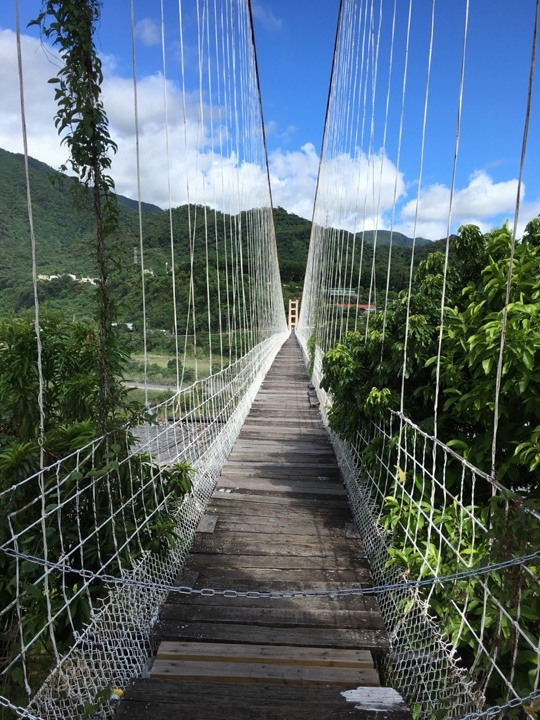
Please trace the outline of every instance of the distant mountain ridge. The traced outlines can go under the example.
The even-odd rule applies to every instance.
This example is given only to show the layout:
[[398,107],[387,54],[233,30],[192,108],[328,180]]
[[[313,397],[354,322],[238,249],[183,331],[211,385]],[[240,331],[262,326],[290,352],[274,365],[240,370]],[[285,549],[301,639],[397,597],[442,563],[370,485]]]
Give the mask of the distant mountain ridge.
[[[29,166],[33,214],[37,253],[37,267],[40,274],[72,274],[78,277],[95,275],[93,255],[93,217],[86,208],[74,208],[73,197],[69,191],[71,179],[37,160],[30,157]],[[0,149],[0,312],[31,305],[28,289],[31,277],[31,252],[23,155]],[[294,293],[300,290],[306,264],[312,222],[278,207],[273,210],[282,281],[294,283]],[[170,260],[170,212],[150,203],[142,202],[143,224],[146,267],[164,272]],[[132,267],[139,248],[138,202],[118,194],[121,234],[119,262],[126,268]],[[172,211],[177,259],[181,261],[189,254],[188,207],[182,206]],[[398,257],[404,263],[413,241],[401,233],[393,232],[392,239]],[[392,233],[380,229],[377,233],[377,245],[381,247],[381,263]],[[204,213],[191,210],[191,221],[198,234],[203,235]],[[208,213],[208,223],[217,223],[215,237],[219,237],[225,220],[222,213]],[[437,247],[437,243],[417,238],[417,244],[424,253]],[[366,231],[363,239],[367,246],[373,243],[375,231]],[[24,284],[26,299],[17,298]],[[208,235],[214,238],[214,231],[209,229]]]
[[[413,244],[413,239],[399,232],[380,229],[376,231],[374,230],[364,231],[364,241],[373,244],[375,237],[375,233],[377,236],[377,245],[388,246],[391,240],[395,247],[412,248]],[[414,242],[416,246],[428,245],[432,244],[433,241],[418,236]],[[361,237],[362,233],[358,233],[356,237]]]

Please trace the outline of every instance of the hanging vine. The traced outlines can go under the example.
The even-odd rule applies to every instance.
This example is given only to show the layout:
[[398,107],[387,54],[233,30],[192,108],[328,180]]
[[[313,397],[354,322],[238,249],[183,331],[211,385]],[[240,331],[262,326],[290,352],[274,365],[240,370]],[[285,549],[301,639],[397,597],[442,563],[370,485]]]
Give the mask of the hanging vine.
[[99,381],[99,394],[97,414],[100,427],[103,433],[117,404],[119,389],[113,368],[112,305],[109,287],[109,278],[113,255],[112,247],[118,234],[118,212],[113,180],[109,173],[113,155],[117,149],[116,143],[111,139],[107,117],[101,97],[101,88],[103,80],[102,64],[95,47],[94,35],[101,11],[101,0],[44,0],[40,14],[30,25],[38,25],[42,34],[58,51],[62,65],[56,76],[48,82],[55,84],[55,99],[57,106],[55,125],[64,145],[69,149],[69,157],[60,170],[74,173],[79,182],[73,184],[73,191],[78,196],[82,195],[91,206],[95,222],[95,257],[98,275],[98,339],[97,358]]

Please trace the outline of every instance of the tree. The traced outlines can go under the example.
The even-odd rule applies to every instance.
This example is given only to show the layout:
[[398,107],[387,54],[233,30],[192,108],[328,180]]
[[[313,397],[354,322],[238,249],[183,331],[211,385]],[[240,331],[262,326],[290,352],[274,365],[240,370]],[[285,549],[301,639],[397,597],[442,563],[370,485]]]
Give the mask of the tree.
[[[442,343],[438,435],[485,472],[490,473],[496,374],[504,309],[511,242],[510,230],[506,226],[485,235],[475,226],[464,226],[452,240],[447,280]],[[436,371],[444,261],[442,253],[434,253],[421,262],[415,273],[409,303],[407,350],[404,363],[405,328],[407,320],[407,297],[404,291],[383,311],[370,318],[367,338],[363,331],[349,334],[344,341],[326,354],[323,366],[323,386],[333,394],[331,421],[336,429],[349,438],[354,437],[359,423],[375,418],[388,408],[399,410],[402,381],[404,375],[404,412],[429,433],[433,430]],[[512,274],[512,296],[507,311],[507,338],[503,363],[499,410],[499,430],[497,458],[497,477],[515,487],[528,487],[532,493],[540,485],[540,375],[536,356],[540,347],[540,218],[528,224],[522,243],[516,245]]]

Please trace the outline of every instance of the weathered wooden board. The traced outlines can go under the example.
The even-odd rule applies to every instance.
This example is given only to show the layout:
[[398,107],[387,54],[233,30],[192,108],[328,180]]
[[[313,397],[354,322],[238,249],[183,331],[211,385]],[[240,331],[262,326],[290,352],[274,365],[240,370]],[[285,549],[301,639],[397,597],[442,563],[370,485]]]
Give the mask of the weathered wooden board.
[[[281,591],[288,592],[296,590],[332,590],[369,587],[371,583],[371,577],[367,569],[362,576],[361,571],[323,569],[316,573],[311,570],[280,570],[277,581],[275,570],[262,568],[234,569],[223,569],[216,567],[211,567],[206,570],[202,568],[196,573],[197,579],[196,588],[214,588],[218,590],[230,590],[249,591],[256,587],[264,591]],[[195,583],[179,583],[193,588]],[[171,598],[178,594],[171,592]]]
[[313,440],[318,443],[321,440],[326,443],[328,436],[327,431],[319,426],[319,423],[313,423],[308,427],[289,427],[277,426],[274,424],[265,424],[262,422],[256,423],[246,422],[241,431],[239,436],[239,440],[246,441],[259,439],[262,434],[266,439],[285,440],[289,442],[296,441],[307,443]]
[[377,671],[373,669],[318,667],[289,664],[253,662],[240,665],[234,662],[175,661],[171,660],[164,660],[157,658],[149,673],[151,678],[185,681],[199,680],[204,682],[241,684],[284,685],[320,685],[350,688],[356,685],[369,686],[379,686],[379,679]]
[[238,501],[240,498],[243,503],[258,503],[265,502],[271,505],[280,505],[286,508],[299,508],[311,507],[315,509],[348,509],[350,514],[349,504],[347,500],[322,498],[323,497],[301,497],[261,495],[256,493],[244,493],[227,488],[220,488],[218,487],[212,496],[212,500],[216,499]]
[[241,489],[245,491],[251,490],[255,492],[277,492],[283,494],[305,494],[309,496],[320,495],[330,497],[346,497],[346,492],[342,485],[326,482],[304,481],[296,478],[292,478],[288,480],[282,479],[254,477],[253,475],[235,473],[222,477],[220,481],[220,488],[226,488]]
[[156,628],[155,636],[158,641],[165,640],[227,642],[241,641],[243,643],[290,645],[297,645],[311,647],[326,647],[376,650],[380,652],[388,649],[389,645],[386,632],[380,629],[301,627],[274,627],[262,625],[236,624],[232,623],[188,622],[182,620],[172,619],[160,621]]
[[339,610],[312,610],[296,601],[290,601],[286,607],[282,605],[271,608],[234,607],[230,604],[218,606],[197,604],[193,605],[183,603],[175,604],[168,603],[162,610],[160,617],[163,622],[178,620],[189,623],[198,622],[233,624],[246,623],[253,626],[262,626],[276,628],[296,627],[311,628],[344,628],[384,630],[384,625],[378,612]]
[[252,533],[256,534],[267,533],[271,533],[274,538],[278,538],[282,535],[296,535],[308,537],[312,536],[323,537],[349,537],[349,530],[346,528],[332,527],[326,527],[313,523],[309,524],[305,522],[301,524],[290,521],[283,520],[279,521],[274,518],[261,518],[252,522],[237,516],[228,515],[225,519],[220,519],[218,528],[219,532],[228,533]]
[[266,480],[297,481],[303,481],[315,483],[325,483],[336,487],[342,485],[341,478],[338,472],[331,465],[316,461],[307,463],[295,463],[284,460],[272,461],[261,462],[234,462],[224,469],[220,478],[220,486],[227,478],[247,479],[252,478]]
[[287,609],[301,610],[307,613],[314,614],[323,611],[361,612],[371,614],[379,617],[379,606],[377,600],[373,596],[365,595],[333,597],[329,596],[305,598],[264,598],[242,597],[225,597],[218,594],[211,596],[199,596],[195,594],[189,596],[182,593],[172,593],[166,605],[182,604],[183,606],[190,605],[198,608],[212,606],[227,610],[231,608],[242,609],[246,608],[264,610]]
[[[239,455],[245,452],[255,453],[262,452],[274,453],[278,451],[282,453],[287,452],[293,454],[303,453],[307,455],[320,455],[328,457],[330,462],[334,456],[332,446],[328,438],[324,439],[319,435],[319,439],[309,438],[301,438],[297,437],[293,439],[289,433],[280,432],[270,430],[264,433],[260,431],[255,434],[251,433],[254,436],[246,440],[242,431],[228,459],[233,460]],[[278,440],[272,437],[275,433],[278,437]]]
[[217,522],[217,515],[206,514],[202,516],[196,529],[196,533],[214,533]]
[[336,557],[342,553],[346,554],[349,559],[354,557],[359,560],[365,557],[361,545],[357,546],[353,540],[343,537],[320,537],[292,535],[283,534],[275,536],[271,533],[260,532],[256,534],[211,533],[201,533],[196,536],[192,548],[193,553],[202,552],[209,553],[253,555],[267,555],[271,543],[273,557],[280,556]]
[[[363,703],[361,712],[355,709],[356,705],[362,703],[361,695],[357,689],[348,690],[340,688],[320,686],[303,687],[291,685],[285,686],[233,685],[193,682],[174,683],[167,681],[144,679],[128,689],[126,697],[119,705],[115,720],[177,720],[185,716],[192,720],[214,720],[218,718],[240,720],[350,720],[355,717],[361,720],[411,720],[411,716],[403,703],[396,700],[394,692],[387,688],[379,688],[379,703],[376,709]],[[370,692],[376,688],[367,688]]]
[[155,658],[166,660],[175,660],[222,661],[244,663],[253,660],[262,660],[266,663],[291,664],[311,666],[365,668],[374,668],[373,657],[369,651],[342,649],[301,647],[270,645],[250,645],[238,643],[220,643],[170,642],[164,641],[160,646]]
[[246,507],[246,499],[237,493],[233,493],[230,497],[222,497],[222,493],[217,493],[213,499],[211,506],[207,508],[207,514],[218,516],[220,521],[256,521],[262,523],[278,523],[283,522],[293,524],[300,522],[307,524],[344,527],[351,522],[350,513],[345,507],[325,507],[323,503],[313,504],[310,498],[291,498],[287,496],[286,500],[309,500],[309,505],[305,507],[300,503],[293,504],[275,503],[270,503],[271,509],[265,501],[269,496],[260,496],[253,499],[253,494],[249,493],[249,507]]
[[[263,568],[274,571],[274,576],[279,580],[282,570],[301,570],[318,572],[329,571],[336,571],[349,568],[354,572],[355,564],[348,562],[348,558],[342,557],[337,559],[338,565],[336,565],[336,558],[331,556],[321,557],[303,557],[284,555],[280,556],[264,555],[230,555],[224,556],[217,553],[198,553],[194,552],[188,562],[187,567],[191,570],[208,570],[212,568],[217,570],[225,565],[238,571],[238,575],[241,575],[242,569],[247,570],[254,568]],[[367,568],[367,561],[362,557],[362,567]]]

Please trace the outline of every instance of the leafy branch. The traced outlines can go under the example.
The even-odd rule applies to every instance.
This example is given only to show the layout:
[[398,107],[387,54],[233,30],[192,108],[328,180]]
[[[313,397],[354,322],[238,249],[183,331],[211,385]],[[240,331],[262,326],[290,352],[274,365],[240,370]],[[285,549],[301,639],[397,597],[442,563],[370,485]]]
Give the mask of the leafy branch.
[[42,34],[58,51],[63,64],[57,75],[48,82],[55,84],[55,99],[57,106],[55,125],[69,151],[69,158],[60,169],[74,172],[80,183],[73,185],[75,194],[82,190],[84,196],[90,200],[95,223],[95,256],[98,273],[98,354],[99,394],[97,410],[100,427],[103,433],[118,401],[118,393],[112,368],[108,358],[112,343],[112,304],[109,289],[109,278],[112,256],[109,240],[118,234],[118,212],[113,179],[108,173],[111,167],[111,155],[117,151],[117,144],[111,139],[107,117],[101,97],[101,88],[103,80],[102,63],[97,53],[93,38],[100,16],[101,0],[46,0],[38,17],[30,25],[38,25]]

